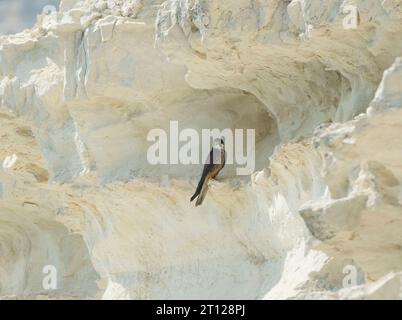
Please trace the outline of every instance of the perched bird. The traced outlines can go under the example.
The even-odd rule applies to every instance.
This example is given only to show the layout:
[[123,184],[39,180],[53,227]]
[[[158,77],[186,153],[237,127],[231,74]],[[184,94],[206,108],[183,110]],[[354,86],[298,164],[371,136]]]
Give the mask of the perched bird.
[[224,140],[221,138],[215,140],[207,160],[204,166],[203,172],[194,195],[191,198],[191,202],[198,196],[196,203],[196,207],[197,206],[201,205],[206,195],[208,188],[208,183],[210,179],[214,179],[219,173],[225,165],[226,157],[226,153],[225,149]]

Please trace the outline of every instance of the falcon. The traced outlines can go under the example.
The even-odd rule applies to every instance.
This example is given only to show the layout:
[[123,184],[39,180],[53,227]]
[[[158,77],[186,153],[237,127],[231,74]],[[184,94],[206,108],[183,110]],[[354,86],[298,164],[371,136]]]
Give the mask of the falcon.
[[197,206],[201,205],[205,197],[208,190],[208,183],[210,179],[215,179],[215,178],[223,168],[225,166],[226,156],[225,146],[223,138],[219,138],[215,140],[203,169],[202,175],[196,190],[194,194],[190,200],[191,202],[198,196],[196,203],[196,207]]

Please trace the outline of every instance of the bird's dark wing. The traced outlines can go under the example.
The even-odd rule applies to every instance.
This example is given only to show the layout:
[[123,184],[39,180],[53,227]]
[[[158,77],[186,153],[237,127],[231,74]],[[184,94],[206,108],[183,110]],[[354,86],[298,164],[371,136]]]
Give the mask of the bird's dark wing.
[[202,173],[201,180],[205,178],[208,173],[209,172],[211,171],[214,165],[213,160],[213,149],[211,149],[210,153],[204,165],[203,171]]
[[194,194],[191,198],[191,201],[193,201],[200,193],[205,180],[208,174],[212,169],[214,165],[212,160],[213,158],[213,150],[211,150],[209,155],[204,166],[202,174],[198,184],[196,190]]

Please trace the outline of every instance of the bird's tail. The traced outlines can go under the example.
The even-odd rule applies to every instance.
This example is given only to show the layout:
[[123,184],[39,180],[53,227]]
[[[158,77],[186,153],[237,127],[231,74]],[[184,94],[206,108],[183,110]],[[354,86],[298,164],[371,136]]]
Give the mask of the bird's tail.
[[208,181],[205,181],[205,182],[202,187],[200,194],[196,202],[196,206],[197,206],[201,205],[207,193],[208,189]]
[[199,193],[197,190],[191,198],[190,201],[191,203],[199,194]]
[[197,186],[196,190],[193,196],[191,197],[190,202],[192,202],[201,192],[205,179],[205,177],[202,177],[199,182]]

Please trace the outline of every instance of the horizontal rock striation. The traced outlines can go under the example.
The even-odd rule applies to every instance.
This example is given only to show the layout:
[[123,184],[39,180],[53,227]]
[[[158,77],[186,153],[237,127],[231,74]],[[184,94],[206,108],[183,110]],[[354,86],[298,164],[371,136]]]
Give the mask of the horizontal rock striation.
[[[207,299],[401,299],[402,235],[402,108],[402,6],[399,0],[231,0],[227,1],[209,0],[62,0],[59,11],[40,16],[34,28],[14,35],[0,37],[0,297],[6,299]],[[237,177],[234,165],[226,166],[219,181],[212,182],[204,204],[196,209],[190,202],[202,165],[151,165],[146,157],[149,144],[147,133],[155,127],[168,131],[171,121],[178,121],[180,128],[256,129],[256,168],[251,176]],[[56,283],[48,282],[52,268],[57,272]]]

